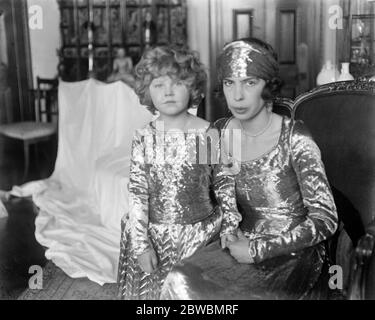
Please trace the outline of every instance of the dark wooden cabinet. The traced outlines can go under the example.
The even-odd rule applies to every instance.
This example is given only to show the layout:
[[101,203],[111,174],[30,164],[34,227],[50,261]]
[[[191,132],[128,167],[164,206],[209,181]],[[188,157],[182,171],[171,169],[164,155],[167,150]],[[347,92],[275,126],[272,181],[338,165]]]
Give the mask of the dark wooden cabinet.
[[169,44],[184,46],[187,42],[186,20],[187,16],[186,0],[59,0],[59,4],[61,19],[60,27],[62,40],[62,46],[59,52],[60,59],[59,72],[62,79],[66,81],[75,81],[86,79],[88,75],[89,35],[88,29],[92,26],[93,34],[93,61],[95,77],[100,80],[106,80],[111,71],[117,48],[124,47],[134,63],[137,63],[146,46]]

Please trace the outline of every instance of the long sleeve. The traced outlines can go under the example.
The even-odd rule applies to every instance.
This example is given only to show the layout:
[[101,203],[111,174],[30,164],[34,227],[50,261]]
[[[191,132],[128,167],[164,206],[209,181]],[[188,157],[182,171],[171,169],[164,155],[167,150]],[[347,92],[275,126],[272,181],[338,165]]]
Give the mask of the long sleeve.
[[236,231],[242,218],[238,210],[236,201],[235,182],[234,176],[229,174],[226,165],[222,164],[217,164],[214,169],[214,189],[217,200],[222,211],[223,215],[222,225],[220,233],[221,236],[228,234],[232,234],[236,233]]
[[249,252],[251,257],[257,262],[280,255],[292,253],[301,249],[315,245],[326,239],[334,233],[337,227],[338,221],[337,212],[321,158],[320,150],[307,131],[301,122],[296,122],[289,140],[292,165],[296,174],[304,206],[307,210],[307,214],[304,220],[295,226],[290,230],[279,235],[271,236],[262,236],[249,242]]
[[140,131],[137,131],[133,139],[130,168],[129,187],[129,220],[131,235],[135,244],[134,249],[136,255],[140,255],[150,249],[150,245],[148,237],[149,205],[149,194],[146,170],[145,151],[144,143],[142,138],[144,138]]
[[234,160],[231,156],[229,152],[227,152],[228,137],[224,135],[224,131],[221,131],[220,139],[218,142],[217,150],[220,150],[218,157],[220,162],[215,166],[213,174],[215,195],[223,214],[222,226],[220,233],[221,236],[228,234],[236,234],[239,224],[242,220],[242,216],[238,210],[236,197],[235,176],[240,170],[240,163]]
[[220,234],[222,236],[228,234],[235,234],[242,219],[242,217],[238,210],[236,198],[235,179],[235,175],[238,174],[240,168],[238,163],[234,162],[226,150],[227,149],[226,145],[230,141],[224,137],[225,131],[222,129],[228,119],[223,118],[216,121],[214,125],[220,132],[218,141],[215,149],[219,151],[217,155],[218,163],[214,168],[213,173],[213,184],[215,195],[223,215],[222,224]]

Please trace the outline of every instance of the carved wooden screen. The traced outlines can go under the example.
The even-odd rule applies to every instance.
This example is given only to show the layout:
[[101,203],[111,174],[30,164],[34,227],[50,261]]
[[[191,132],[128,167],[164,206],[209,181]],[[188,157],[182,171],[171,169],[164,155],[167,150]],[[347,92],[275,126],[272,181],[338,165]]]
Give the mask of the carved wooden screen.
[[59,52],[60,58],[59,73],[64,81],[75,81],[87,78],[88,70],[88,45],[89,7],[93,9],[93,29],[94,63],[95,77],[100,80],[105,80],[112,71],[112,65],[117,49],[121,47],[125,48],[128,55],[132,57],[133,63],[137,63],[142,53],[147,46],[170,44],[174,44],[182,46],[186,45],[187,41],[186,19],[187,15],[186,0],[59,0],[61,19],[61,28],[62,46]]

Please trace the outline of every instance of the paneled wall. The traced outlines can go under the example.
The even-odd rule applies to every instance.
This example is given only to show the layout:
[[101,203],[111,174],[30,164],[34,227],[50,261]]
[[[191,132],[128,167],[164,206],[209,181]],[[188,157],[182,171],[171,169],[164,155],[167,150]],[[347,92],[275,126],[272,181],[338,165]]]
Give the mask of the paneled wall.
[[29,28],[32,63],[34,86],[36,85],[36,77],[39,76],[43,78],[54,78],[57,74],[58,57],[57,52],[61,45],[60,34],[59,30],[60,18],[57,1],[55,0],[27,0],[29,11],[32,12],[28,14],[30,19],[37,18],[35,15],[40,14],[36,10],[41,9],[42,21],[40,26],[36,21],[33,28]]
[[[284,64],[281,69],[287,83],[283,94],[293,97],[315,86],[315,79],[321,67],[323,45],[322,38],[322,12],[321,1],[299,0],[254,0],[250,1],[242,0],[222,1],[210,0],[210,50],[211,83],[214,88],[216,76],[215,71],[216,58],[224,44],[234,39],[234,11],[252,10],[252,17],[251,36],[262,39],[271,44],[281,57],[293,52],[293,61]],[[207,113],[210,120],[214,120],[226,114],[225,107],[211,96],[211,104]],[[293,24],[283,22],[280,12],[292,12],[294,16]],[[286,41],[281,39],[284,35],[286,40],[294,39],[291,49],[286,45]],[[326,50],[335,51],[335,48]]]
[[[3,79],[3,86],[9,86],[11,90],[10,96],[12,109],[8,118],[7,122],[29,119],[32,114],[29,102],[30,98],[28,89],[31,85],[31,71],[30,52],[27,21],[28,23],[26,0],[0,0],[0,10],[2,13],[2,23],[3,34],[2,39],[6,41],[5,47],[2,51],[2,62],[4,63],[7,74],[6,79]],[[3,109],[5,105],[0,105]]]

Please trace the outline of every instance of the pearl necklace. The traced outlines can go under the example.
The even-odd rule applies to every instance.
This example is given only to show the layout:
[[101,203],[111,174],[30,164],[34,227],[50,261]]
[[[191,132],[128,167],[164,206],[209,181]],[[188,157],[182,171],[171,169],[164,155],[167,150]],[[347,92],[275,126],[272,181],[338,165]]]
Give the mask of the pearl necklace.
[[272,111],[268,121],[267,125],[259,132],[255,134],[251,134],[249,133],[244,129],[241,121],[239,121],[240,123],[241,128],[243,133],[248,136],[253,138],[261,135],[265,132],[266,132],[269,127],[271,126],[273,115]]

